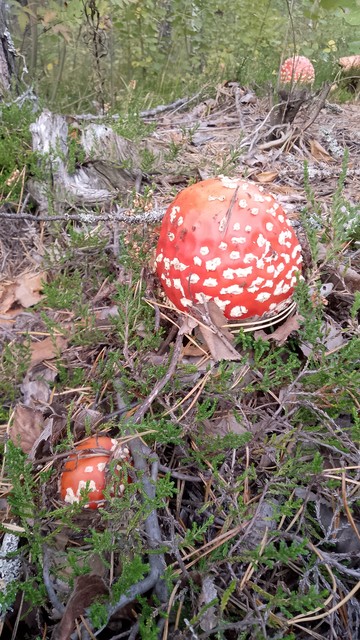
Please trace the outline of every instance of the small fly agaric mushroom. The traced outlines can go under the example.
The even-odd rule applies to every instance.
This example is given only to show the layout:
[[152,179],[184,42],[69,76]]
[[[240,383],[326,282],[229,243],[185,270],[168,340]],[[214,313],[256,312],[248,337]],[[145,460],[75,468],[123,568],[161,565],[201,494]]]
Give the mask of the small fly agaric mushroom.
[[165,213],[156,252],[157,272],[168,298],[180,310],[190,310],[194,304],[214,301],[228,319],[234,320],[242,318],[260,317],[269,312],[274,315],[290,302],[302,261],[301,248],[294,231],[283,210],[272,195],[266,194],[263,187],[249,181],[220,176],[193,185],[180,192]]
[[312,84],[315,79],[315,70],[310,60],[304,56],[294,56],[285,60],[280,69],[280,79],[281,83],[286,84],[290,83],[295,84]]
[[[65,463],[60,479],[60,495],[65,502],[73,504],[80,501],[81,495],[86,495],[88,500],[84,508],[96,509],[104,503],[104,490],[107,485],[107,468],[111,455],[116,451],[116,461],[130,462],[130,452],[126,446],[120,446],[116,440],[106,436],[94,436],[84,440],[75,447],[75,453],[70,454]],[[115,473],[121,477],[122,466],[117,462]],[[124,492],[125,488],[124,484],[119,484],[119,494]],[[114,492],[111,486],[109,491]]]

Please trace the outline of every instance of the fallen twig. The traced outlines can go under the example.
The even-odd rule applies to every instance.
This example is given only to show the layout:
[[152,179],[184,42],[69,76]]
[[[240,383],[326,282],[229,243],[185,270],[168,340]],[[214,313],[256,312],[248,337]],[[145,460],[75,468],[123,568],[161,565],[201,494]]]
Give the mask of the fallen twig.
[[172,357],[167,371],[163,377],[158,381],[149,395],[136,411],[132,419],[132,424],[138,424],[143,418],[156,398],[174,374],[180,357],[183,339],[182,331],[179,331],[175,341]]
[[312,113],[306,123],[301,128],[301,133],[305,132],[313,123],[319,115],[320,111],[324,108],[326,104],[326,100],[329,94],[331,88],[331,84],[326,84],[321,90],[318,95],[317,103],[315,103],[315,107]]
[[0,212],[0,218],[20,221],[21,220],[28,220],[36,222],[73,221],[81,222],[91,224],[96,224],[101,221],[112,222],[123,222],[132,225],[144,223],[155,223],[161,221],[164,215],[166,209],[156,209],[135,214],[133,214],[127,209],[118,207],[116,210],[105,214],[97,214],[90,212],[85,212],[78,214],[65,214],[48,216],[20,213],[22,214]]
[[[182,107],[197,99],[201,95],[202,91],[200,91],[190,97],[180,98],[171,103],[164,105],[159,105],[151,109],[140,111],[138,115],[142,118],[150,117]],[[105,113],[103,114],[80,114],[72,115],[71,118],[77,121],[89,121],[109,119],[115,121],[119,120],[121,116],[118,114],[112,114],[110,115]]]
[[65,607],[60,601],[56,593],[50,577],[50,557],[49,550],[46,544],[43,544],[43,579],[46,590],[50,601],[53,607],[59,614],[63,614],[65,611]]

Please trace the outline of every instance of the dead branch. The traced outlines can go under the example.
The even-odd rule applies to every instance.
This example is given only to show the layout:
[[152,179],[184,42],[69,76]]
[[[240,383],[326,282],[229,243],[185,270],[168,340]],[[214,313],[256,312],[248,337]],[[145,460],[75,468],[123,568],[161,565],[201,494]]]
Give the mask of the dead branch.
[[[164,105],[159,105],[151,109],[140,111],[139,116],[143,118],[153,117],[165,112],[179,109],[198,99],[202,95],[202,90],[190,97],[180,98],[171,103]],[[109,119],[115,121],[120,120],[120,114],[114,114],[110,115],[105,113],[96,115],[90,114],[82,114],[72,115],[71,118],[77,121],[89,121]]]
[[156,398],[174,374],[180,357],[183,338],[181,331],[179,331],[174,346],[172,357],[168,369],[163,378],[158,381],[149,395],[136,411],[132,419],[132,424],[138,424],[143,418]]
[[69,130],[67,121],[64,116],[52,113],[45,109],[30,127],[33,139],[32,148],[42,159],[42,167],[47,176],[45,181],[29,180],[28,189],[33,197],[39,204],[42,210],[48,210],[49,180],[51,181],[51,199],[61,207],[70,203],[74,206],[84,205],[93,206],[113,201],[120,192],[124,192],[133,187],[140,170],[140,159],[135,145],[119,135],[110,127],[103,124],[88,123],[79,133],[77,143],[85,158],[74,167],[69,166],[70,149],[69,144]]
[[135,214],[131,213],[128,209],[117,207],[115,210],[105,214],[97,214],[83,211],[85,212],[78,214],[70,214],[66,213],[59,215],[56,214],[47,216],[43,215],[23,214],[0,212],[0,218],[20,221],[21,220],[28,220],[36,222],[73,221],[89,224],[96,224],[99,222],[122,222],[131,225],[146,223],[156,223],[162,220],[166,209],[154,209],[150,211],[145,211]]
[[318,116],[321,110],[325,107],[327,98],[329,94],[331,88],[331,84],[326,84],[321,90],[318,95],[316,101],[314,105],[313,113],[311,113],[308,120],[306,121],[301,130],[304,132],[311,126]]
[[59,614],[63,614],[65,611],[65,607],[60,601],[55,591],[50,575],[50,556],[48,547],[45,543],[43,546],[43,579],[46,590],[50,601],[53,607]]

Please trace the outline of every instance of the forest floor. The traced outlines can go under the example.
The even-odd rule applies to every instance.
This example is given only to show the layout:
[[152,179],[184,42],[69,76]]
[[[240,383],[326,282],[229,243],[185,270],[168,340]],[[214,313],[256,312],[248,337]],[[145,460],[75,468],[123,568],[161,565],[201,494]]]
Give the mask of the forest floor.
[[[152,128],[143,146],[144,177],[140,193],[130,192],[129,224],[81,219],[46,221],[26,201],[26,184],[17,202],[0,204],[2,269],[0,288],[0,393],[2,400],[3,459],[0,502],[3,539],[0,561],[1,596],[1,638],[82,638],[145,640],[266,639],[358,639],[360,631],[360,416],[360,348],[359,325],[360,293],[359,201],[360,197],[360,103],[326,104],[318,114],[305,111],[281,141],[272,138],[268,101],[233,83],[218,87],[211,98],[142,118]],[[183,329],[183,317],[165,304],[152,268],[159,223],[131,224],[131,215],[164,210],[179,190],[192,182],[221,174],[252,179],[274,194],[292,222],[303,247],[305,283],[296,291],[296,323],[254,332],[245,326],[233,337],[238,361],[217,360],[199,334]],[[85,508],[87,493],[80,505],[62,503],[58,483],[68,455],[80,440],[97,433],[108,434],[130,449],[131,462],[125,463],[120,479],[110,463],[111,480],[125,486],[124,494],[115,490],[98,510]]]

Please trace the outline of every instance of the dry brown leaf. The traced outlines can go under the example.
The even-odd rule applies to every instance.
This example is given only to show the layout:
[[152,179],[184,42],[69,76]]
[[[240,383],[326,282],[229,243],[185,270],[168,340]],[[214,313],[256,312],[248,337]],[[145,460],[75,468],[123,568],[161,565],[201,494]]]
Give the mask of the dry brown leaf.
[[103,416],[103,414],[99,411],[88,408],[90,407],[85,407],[80,409],[78,413],[74,417],[73,431],[76,438],[79,439],[83,436],[87,428],[91,428],[100,423]]
[[295,315],[288,317],[284,323],[280,326],[271,334],[267,334],[261,330],[254,333],[255,339],[260,338],[265,341],[272,340],[276,342],[280,346],[285,343],[290,334],[300,328],[300,322],[302,318],[299,314],[295,314]]
[[28,455],[29,460],[34,461],[36,458],[39,447],[42,443],[50,442],[53,435],[54,418],[50,417],[44,423],[44,427],[42,431],[39,435],[34,442]]
[[[268,160],[267,156],[263,153],[258,152],[258,153],[251,154],[250,156],[245,156],[243,162],[245,164],[250,167],[262,166],[266,165]],[[251,177],[254,173],[250,173],[247,177]]]
[[232,412],[228,412],[219,418],[207,419],[203,421],[204,430],[206,434],[224,436],[230,433],[234,433],[238,435],[242,435],[248,432],[246,428],[238,422]]
[[46,280],[46,273],[28,273],[23,275],[14,281],[5,281],[0,284],[0,326],[6,326],[13,323],[16,316],[23,312],[24,309],[34,305],[40,301],[43,297],[40,293],[42,287],[42,283]]
[[332,321],[333,320],[328,319],[323,328],[325,343],[325,345],[328,351],[332,351],[337,349],[345,344],[345,340],[341,326]]
[[246,532],[242,543],[245,549],[253,550],[259,545],[260,545],[267,531],[270,532],[275,531],[277,527],[277,522],[276,515],[278,512],[280,505],[278,500],[274,497],[265,498],[259,505],[254,506],[254,515],[248,533]]
[[[230,342],[234,341],[234,337],[231,332],[225,329],[224,327],[228,322],[223,312],[214,301],[211,301],[206,304],[206,308],[203,306],[206,310],[206,314],[209,315],[211,321],[215,327],[221,330],[223,334],[227,337]],[[201,309],[202,305],[196,305]]]
[[248,92],[240,98],[240,103],[245,104],[256,104],[257,100],[257,96],[253,93],[252,92]]
[[[321,338],[318,338],[318,343],[325,346],[326,350],[330,352],[339,348],[345,343],[345,339],[342,333],[341,326],[337,324],[333,321],[329,319],[321,325]],[[303,342],[299,345],[306,358],[311,354],[313,350],[313,346],[307,342]]]
[[180,335],[189,334],[191,334],[192,331],[198,324],[197,320],[189,316],[184,316],[182,323],[182,324],[179,329],[179,331]]
[[30,363],[30,367],[34,366],[45,360],[50,360],[54,358],[66,348],[67,344],[67,340],[61,336],[55,336],[53,337],[48,337],[41,341],[37,342],[33,342],[30,346],[31,356]]
[[0,314],[7,314],[10,310],[16,299],[15,291],[16,289],[16,284],[12,282],[2,282],[0,285]]
[[42,290],[43,284],[46,280],[46,273],[28,273],[23,275],[18,279],[15,293],[17,302],[24,308],[30,307],[38,303],[43,297],[39,292]]
[[285,198],[287,196],[294,199],[295,200],[299,199],[303,200],[304,199],[300,192],[295,189],[291,186],[287,185],[273,184],[271,187],[271,193],[275,193],[281,195]]
[[191,342],[184,346],[182,352],[182,357],[187,357],[185,358],[194,357],[200,357],[204,356],[204,349],[203,349],[199,346]]
[[146,357],[146,362],[150,363],[150,364],[158,366],[162,366],[167,359],[167,355],[160,355],[156,353],[152,352],[150,352]]
[[360,291],[360,274],[354,269],[350,267],[346,267],[340,264],[339,270],[349,290],[353,293]]
[[14,415],[10,431],[10,438],[15,445],[20,447],[25,453],[30,453],[34,443],[39,437],[43,430],[44,420],[42,413],[38,410],[25,406],[19,403],[15,408]]
[[44,365],[43,367],[37,368],[36,373],[33,369],[28,371],[20,387],[20,390],[23,396],[23,403],[25,406],[29,406],[33,408],[41,408],[49,402],[51,393],[50,385],[55,379],[57,375],[57,371]]
[[0,314],[0,327],[5,327],[13,325],[16,321],[16,316],[18,316],[21,311],[17,310],[13,310],[9,311],[5,314]]
[[110,298],[116,291],[116,286],[114,282],[110,283],[106,282],[104,283],[103,283],[98,291],[95,295],[92,300],[93,305],[97,304],[108,298]]
[[234,338],[230,331],[224,328],[227,321],[219,307],[212,301],[205,305],[201,304],[194,305],[193,311],[199,315],[199,321],[190,316],[184,316],[182,325],[179,330],[179,334],[191,334],[192,330],[198,326],[200,332],[208,348],[213,359],[217,362],[221,360],[240,360],[240,355],[232,344]]
[[[200,304],[195,307],[201,314],[201,319],[203,324],[199,324],[199,329],[203,338],[204,339],[212,357],[217,362],[223,360],[232,361],[239,360],[242,358],[233,345],[234,337],[224,326],[227,322],[226,318],[218,306],[211,300],[206,306]],[[208,327],[203,325],[208,324]]]
[[75,584],[74,589],[68,600],[63,616],[53,635],[53,640],[68,640],[75,626],[75,619],[84,614],[86,609],[91,605],[94,600],[100,596],[108,594],[108,590],[102,578],[96,574],[88,575],[81,575],[75,578]]
[[[360,548],[359,538],[354,533],[353,529],[349,523],[348,518],[344,515],[339,515],[339,519],[336,520],[336,524],[334,527],[334,513],[333,506],[318,498],[317,499],[319,508],[317,510],[317,515],[324,530],[328,532],[333,531],[334,542],[336,546],[335,549],[337,553],[343,553],[348,555],[353,554],[353,557],[359,556]],[[360,533],[360,523],[359,519],[354,519],[356,527]],[[334,531],[336,525],[336,533]]]
[[329,163],[335,161],[332,157],[326,150],[317,140],[313,139],[311,140],[310,141],[310,147],[311,155],[318,161],[325,162]]
[[269,183],[273,182],[276,177],[278,176],[278,172],[276,171],[267,171],[256,174],[254,177],[257,182],[264,183]]
[[95,315],[96,319],[105,320],[109,318],[110,317],[115,317],[119,315],[119,309],[117,305],[112,305],[112,306],[101,309],[97,311],[95,311]]
[[50,387],[45,381],[40,379],[36,380],[32,380],[26,379],[21,386],[21,390],[23,394],[23,401],[24,405],[29,407],[36,408],[36,406],[43,406],[48,403],[51,393]]
[[212,601],[217,600],[218,596],[217,590],[214,583],[216,577],[208,575],[203,580],[201,592],[199,598],[199,606],[200,610],[203,606],[207,607],[200,618],[200,627],[204,632],[209,632],[217,626],[218,623],[217,606],[208,606]]

